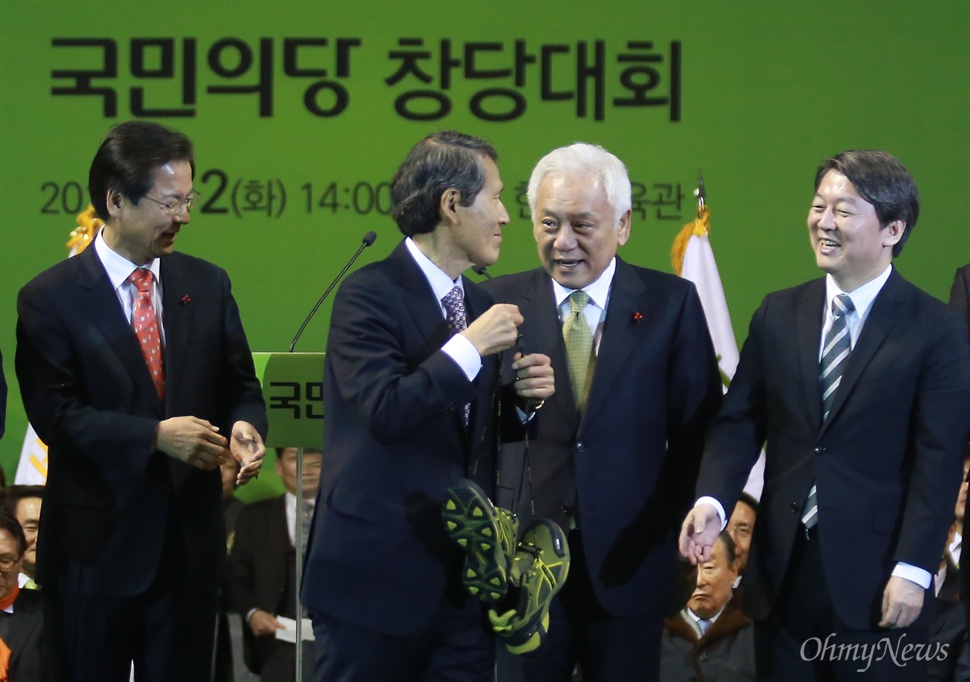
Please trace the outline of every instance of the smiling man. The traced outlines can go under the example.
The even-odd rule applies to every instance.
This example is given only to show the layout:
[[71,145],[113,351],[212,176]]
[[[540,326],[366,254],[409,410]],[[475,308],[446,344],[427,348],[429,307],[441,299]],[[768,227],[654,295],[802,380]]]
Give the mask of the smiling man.
[[[498,304],[461,273],[473,265],[490,266],[498,260],[503,228],[508,222],[494,148],[487,141],[451,130],[430,135],[413,147],[395,174],[391,187],[392,213],[404,238],[389,256],[348,276],[337,292],[331,320],[324,374],[325,433],[322,476],[308,548],[302,598],[312,617],[317,641],[328,640],[317,678],[326,682],[439,680],[492,681],[494,650],[481,601],[469,598],[462,581],[462,556],[445,531],[441,510],[449,488],[472,477],[490,496],[494,489],[495,403],[498,354],[514,345],[523,317],[514,305]],[[548,357],[532,353],[516,361],[521,380],[514,387],[522,399],[542,400],[553,395],[553,374]]]
[[904,165],[886,152],[854,150],[829,158],[818,167],[807,221],[809,242],[824,278],[768,295],[754,316],[724,407],[710,430],[697,489],[699,500],[682,525],[681,550],[694,564],[705,560],[762,447],[766,443],[765,485],[744,580],[744,609],[754,620],[759,679],[792,681],[822,679],[925,680],[925,660],[882,657],[862,673],[858,661],[828,654],[806,657],[804,643],[831,636],[835,644],[893,648],[927,641],[927,625],[933,622],[931,586],[951,519],[961,475],[962,448],[970,428],[970,356],[967,352],[967,326],[958,314],[904,280],[892,265],[917,223],[919,205],[916,184]]
[[258,472],[264,453],[265,407],[227,272],[205,261],[173,252],[178,233],[187,225],[195,198],[193,148],[187,136],[156,124],[136,120],[118,125],[107,136],[92,161],[89,176],[90,201],[105,224],[92,247],[42,273],[21,290],[18,301],[16,368],[27,416],[49,448],[49,470],[37,547],[37,581],[42,587],[48,652],[58,680],[127,681],[134,661],[136,679],[145,681],[200,680],[209,677],[218,588],[224,573],[225,549],[219,464],[232,456],[243,465],[236,479],[243,484]]
[[701,304],[692,283],[675,276],[630,265],[616,255],[631,232],[631,185],[624,163],[600,146],[578,143],[552,151],[536,164],[527,190],[541,268],[492,280],[484,285],[498,300],[516,305],[522,314],[522,347],[551,356],[558,390],[537,414],[534,433],[523,459],[512,458],[517,445],[508,445],[503,454],[514,472],[516,509],[524,525],[532,516],[547,517],[567,530],[572,562],[568,579],[551,604],[548,634],[539,649],[522,657],[526,680],[569,682],[577,662],[588,679],[639,681],[658,679],[660,645],[667,595],[677,592],[673,587],[677,530],[690,503],[705,430],[721,399],[720,379]]

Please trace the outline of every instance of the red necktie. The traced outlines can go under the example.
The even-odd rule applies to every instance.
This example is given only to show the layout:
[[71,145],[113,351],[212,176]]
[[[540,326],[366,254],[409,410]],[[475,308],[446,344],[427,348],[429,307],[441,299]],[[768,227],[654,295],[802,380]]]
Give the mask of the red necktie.
[[154,276],[150,269],[138,268],[129,276],[128,281],[135,286],[137,293],[133,300],[132,323],[143,355],[152,377],[153,382],[160,398],[164,401],[165,394],[164,373],[160,335],[151,295]]

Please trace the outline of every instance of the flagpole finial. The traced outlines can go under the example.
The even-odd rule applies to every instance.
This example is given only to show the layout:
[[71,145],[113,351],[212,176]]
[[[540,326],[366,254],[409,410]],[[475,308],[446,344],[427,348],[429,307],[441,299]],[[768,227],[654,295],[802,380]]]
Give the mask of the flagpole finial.
[[706,194],[702,169],[699,169],[697,186],[694,192],[694,195],[697,200],[697,216],[701,217],[702,213],[705,208],[706,202]]

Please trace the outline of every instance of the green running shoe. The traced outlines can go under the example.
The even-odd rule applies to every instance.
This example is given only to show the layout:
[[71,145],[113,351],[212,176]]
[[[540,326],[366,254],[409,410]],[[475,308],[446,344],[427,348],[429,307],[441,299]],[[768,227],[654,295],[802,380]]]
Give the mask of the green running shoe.
[[494,506],[485,493],[474,481],[464,479],[448,490],[442,513],[447,533],[467,553],[463,571],[463,581],[469,593],[483,601],[494,601],[500,599],[506,594],[508,586],[508,571],[514,551],[518,528],[517,518],[511,512]]
[[[556,523],[546,519],[535,519],[525,530],[515,553],[509,573],[509,582],[511,586],[503,603],[489,609],[489,618],[495,632],[505,639],[506,648],[513,654],[527,653],[534,650],[540,646],[548,630],[549,624],[549,607],[554,596],[562,587],[568,574],[570,556],[566,535]],[[501,610],[506,603],[510,608]]]

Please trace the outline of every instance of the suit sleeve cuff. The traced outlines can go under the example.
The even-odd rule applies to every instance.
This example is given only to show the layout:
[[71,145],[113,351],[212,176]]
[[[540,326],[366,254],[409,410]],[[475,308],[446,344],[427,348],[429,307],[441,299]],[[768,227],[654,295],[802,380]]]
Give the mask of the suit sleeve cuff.
[[694,505],[695,509],[699,504],[709,504],[715,508],[721,525],[721,530],[724,530],[727,524],[727,519],[725,511],[721,503],[715,498],[708,496],[703,496],[698,498]]
[[932,580],[932,575],[924,569],[902,562],[898,562],[892,572],[892,576],[900,577],[910,581],[925,589],[930,587]]
[[460,334],[454,334],[442,348],[442,351],[450,357],[459,367],[465,374],[469,381],[473,381],[481,370],[482,364],[482,360],[476,349],[470,340]]

